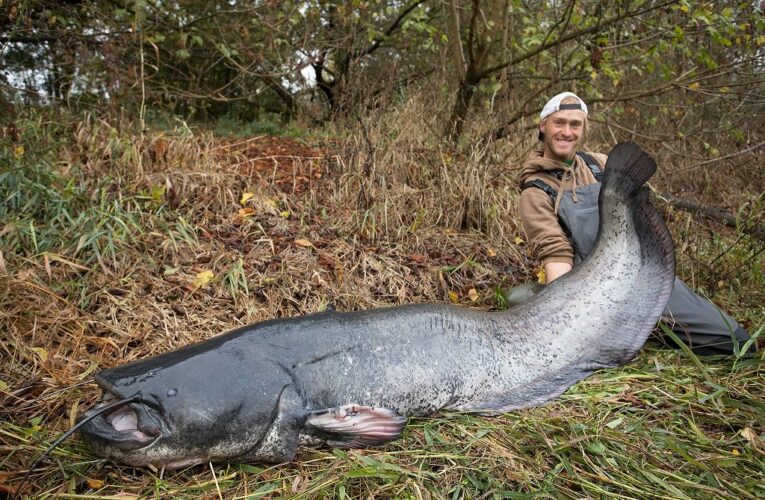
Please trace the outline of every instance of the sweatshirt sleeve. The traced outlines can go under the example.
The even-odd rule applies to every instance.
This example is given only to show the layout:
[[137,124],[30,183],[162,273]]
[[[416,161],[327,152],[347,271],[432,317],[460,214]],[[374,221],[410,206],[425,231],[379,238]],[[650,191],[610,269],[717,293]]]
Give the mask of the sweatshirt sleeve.
[[520,193],[519,210],[523,225],[533,253],[541,262],[543,266],[551,262],[561,262],[573,265],[573,249],[559,222],[551,199],[543,190],[535,188],[527,188]]

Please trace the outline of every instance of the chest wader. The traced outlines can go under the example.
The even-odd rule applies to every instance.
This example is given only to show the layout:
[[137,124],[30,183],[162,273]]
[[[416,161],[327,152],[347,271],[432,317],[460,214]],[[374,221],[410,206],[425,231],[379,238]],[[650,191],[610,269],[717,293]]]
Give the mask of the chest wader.
[[[696,354],[705,355],[734,353],[734,341],[739,343],[739,348],[749,337],[748,333],[732,318],[709,301],[701,297],[688,288],[679,278],[675,277],[674,287],[662,316],[680,339],[687,343]],[[570,190],[565,190],[559,203],[558,214],[559,220],[573,246],[575,267],[591,252],[595,242],[599,226],[598,201],[601,185],[597,182],[576,189],[576,203]],[[550,195],[554,206],[558,193],[544,182],[536,180],[524,185],[524,189],[528,187],[536,187],[542,189]],[[584,158],[596,177],[600,182],[600,171],[596,163],[589,158]],[[539,185],[544,184],[549,190]]]

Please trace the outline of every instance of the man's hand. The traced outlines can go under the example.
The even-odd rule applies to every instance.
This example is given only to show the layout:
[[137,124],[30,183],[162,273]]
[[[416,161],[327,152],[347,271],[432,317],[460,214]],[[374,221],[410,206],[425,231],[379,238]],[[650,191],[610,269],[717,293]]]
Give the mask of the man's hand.
[[551,262],[543,266],[545,271],[546,278],[546,282],[549,283],[572,270],[572,265],[567,263],[561,262]]

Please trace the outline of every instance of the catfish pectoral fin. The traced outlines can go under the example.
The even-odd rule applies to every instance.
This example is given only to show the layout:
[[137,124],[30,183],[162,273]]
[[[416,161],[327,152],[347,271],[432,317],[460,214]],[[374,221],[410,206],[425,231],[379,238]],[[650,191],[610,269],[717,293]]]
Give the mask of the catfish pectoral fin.
[[392,409],[371,407],[354,404],[348,404],[342,406],[311,412],[306,420],[306,427],[304,431],[312,436],[324,440],[329,446],[344,448],[357,448],[377,445],[400,438],[407,419]]

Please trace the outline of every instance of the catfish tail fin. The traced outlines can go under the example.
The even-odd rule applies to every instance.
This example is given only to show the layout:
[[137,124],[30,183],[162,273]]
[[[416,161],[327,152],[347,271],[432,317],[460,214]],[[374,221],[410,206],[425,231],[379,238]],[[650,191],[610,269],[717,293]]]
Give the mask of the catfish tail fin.
[[619,191],[625,190],[629,195],[635,194],[639,189],[653,174],[657,168],[655,161],[634,142],[623,142],[616,145],[609,153],[606,165],[603,183],[604,188],[609,188]]

